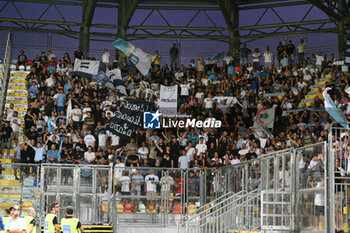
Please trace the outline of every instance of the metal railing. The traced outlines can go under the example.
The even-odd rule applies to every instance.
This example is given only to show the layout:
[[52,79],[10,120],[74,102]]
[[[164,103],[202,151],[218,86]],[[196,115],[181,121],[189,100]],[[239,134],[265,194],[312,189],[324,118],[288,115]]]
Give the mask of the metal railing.
[[4,112],[4,108],[6,100],[6,95],[9,77],[9,73],[11,57],[11,46],[12,32],[10,31],[9,30],[8,34],[5,51],[3,67],[3,76],[1,81],[0,100],[0,118],[2,119],[3,114]]
[[[114,224],[116,229],[128,225],[148,225],[164,227],[169,226],[175,226],[179,223],[183,223],[190,219],[196,219],[193,213],[205,213],[209,205],[211,215],[198,215],[199,219],[213,217],[209,222],[219,220],[221,215],[226,220],[224,226],[228,229],[249,230],[247,222],[256,229],[261,221],[261,191],[292,193],[289,203],[292,209],[296,228],[304,231],[316,225],[316,217],[322,210],[319,203],[315,202],[316,195],[326,191],[327,186],[317,186],[325,172],[327,164],[321,166],[317,169],[313,168],[306,159],[311,159],[317,155],[326,158],[325,143],[320,143],[296,149],[290,149],[274,152],[249,161],[224,167],[199,169],[173,169],[167,168],[133,167],[121,168],[101,165],[81,164],[19,164],[1,164],[7,170],[21,170],[21,182],[16,184],[22,199],[16,199],[16,203],[24,204],[28,200],[24,200],[25,195],[34,192],[36,199],[32,201],[32,205],[37,211],[41,224],[51,202],[58,201],[62,208],[59,214],[59,218],[64,216],[65,207],[69,205],[75,207],[75,216],[79,218],[83,224],[87,223],[104,224]],[[238,200],[234,206],[224,201],[235,195]],[[32,181],[36,180],[36,185],[25,185],[23,181],[26,176]],[[301,170],[300,161],[305,159],[306,168]],[[245,224],[241,225],[237,224],[238,219],[244,220]],[[249,216],[243,215],[242,208],[246,210]],[[326,202],[323,210],[327,209]],[[235,212],[236,219],[232,217]]]

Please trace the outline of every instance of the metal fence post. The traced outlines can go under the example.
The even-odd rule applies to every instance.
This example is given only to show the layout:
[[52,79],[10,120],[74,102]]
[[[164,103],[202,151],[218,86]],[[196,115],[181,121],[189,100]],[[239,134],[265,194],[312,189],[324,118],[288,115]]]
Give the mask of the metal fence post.
[[[335,194],[334,188],[335,184],[334,177],[334,167],[335,163],[334,152],[332,145],[333,123],[330,128],[330,131],[328,140],[329,156],[327,156],[327,168],[328,176],[326,188],[327,192],[327,197],[334,197],[334,192]],[[327,220],[327,232],[332,233],[334,233],[335,229],[335,222],[334,220],[336,215],[335,214],[335,199],[333,198],[327,198],[328,202],[327,204],[330,204],[326,207],[330,207],[328,209],[327,217],[328,215],[329,217]]]

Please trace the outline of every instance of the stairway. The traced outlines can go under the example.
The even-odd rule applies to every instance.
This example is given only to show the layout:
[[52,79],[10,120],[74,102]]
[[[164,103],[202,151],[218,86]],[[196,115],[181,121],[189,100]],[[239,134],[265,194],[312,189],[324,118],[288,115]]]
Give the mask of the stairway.
[[[3,156],[0,160],[2,167],[6,169],[0,174],[0,209],[2,212],[5,208],[9,208],[15,204],[20,204],[23,210],[29,207],[33,207],[35,202],[37,192],[37,188],[33,188],[34,180],[33,172],[36,168],[33,168],[16,165],[14,163],[16,145],[23,142],[24,132],[24,117],[26,113],[28,105],[27,95],[28,96],[26,76],[30,72],[26,71],[15,71],[13,65],[11,65],[10,76],[8,83],[8,87],[6,95],[5,110],[9,109],[10,104],[14,104],[14,110],[18,112],[18,116],[21,120],[21,126],[17,142],[14,141],[11,149],[2,149]],[[22,170],[26,170],[30,175],[26,176],[22,176],[22,179],[16,181],[16,177],[20,179]]]
[[329,80],[331,77],[331,75],[326,75],[325,77],[320,79],[316,81],[316,84],[312,85],[309,87],[309,91],[308,93],[302,101],[300,102],[298,107],[301,108],[305,104],[306,107],[310,107],[311,105],[314,101],[315,95],[316,97],[319,93],[319,89],[321,89],[321,91],[324,91],[326,84]]

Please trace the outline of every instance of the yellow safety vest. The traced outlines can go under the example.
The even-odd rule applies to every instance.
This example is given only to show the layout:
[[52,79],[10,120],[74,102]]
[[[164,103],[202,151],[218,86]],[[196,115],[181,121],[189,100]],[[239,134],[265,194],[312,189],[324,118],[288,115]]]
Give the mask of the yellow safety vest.
[[6,222],[12,218],[8,216],[5,216],[1,218],[3,218],[3,224],[5,225]]
[[56,231],[55,225],[53,223],[53,219],[57,216],[54,214],[50,213],[46,215],[44,222],[44,233],[55,233]]
[[63,233],[78,233],[81,231],[77,229],[77,227],[79,220],[76,218],[63,218],[61,222],[61,228]]
[[[28,215],[23,218],[26,220],[27,226],[27,232],[29,232],[30,228],[30,224],[31,222],[34,218],[31,216]],[[36,231],[36,225],[34,225],[33,228],[32,232],[35,233]]]

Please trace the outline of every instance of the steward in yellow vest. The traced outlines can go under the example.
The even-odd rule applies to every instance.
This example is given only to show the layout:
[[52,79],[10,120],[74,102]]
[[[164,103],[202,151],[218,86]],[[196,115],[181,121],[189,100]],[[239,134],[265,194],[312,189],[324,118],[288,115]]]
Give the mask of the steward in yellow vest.
[[61,221],[61,226],[63,233],[79,233],[84,232],[84,230],[81,223],[80,223],[79,219],[75,218],[73,218],[73,207],[69,206],[68,206],[66,210],[66,216]]
[[27,209],[28,215],[23,218],[26,220],[27,226],[27,233],[36,233],[36,227],[35,210],[32,208]]
[[44,222],[44,233],[60,233],[60,228],[56,214],[59,210],[59,206],[57,202],[54,202],[50,204],[50,213],[46,215]]

